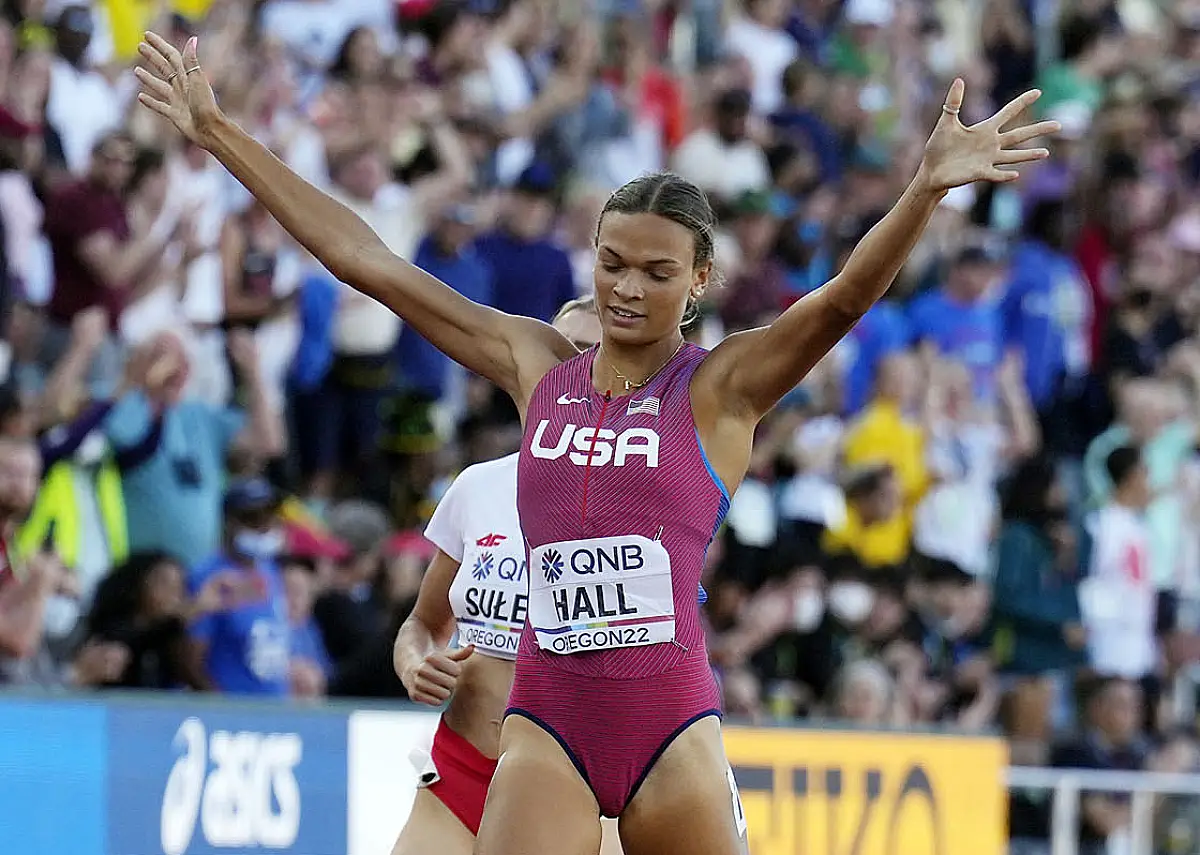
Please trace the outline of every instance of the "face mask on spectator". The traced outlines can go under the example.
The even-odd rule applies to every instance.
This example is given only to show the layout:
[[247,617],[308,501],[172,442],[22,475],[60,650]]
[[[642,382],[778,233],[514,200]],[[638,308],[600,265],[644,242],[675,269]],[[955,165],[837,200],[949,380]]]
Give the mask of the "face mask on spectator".
[[100,463],[103,458],[107,448],[107,444],[103,434],[98,431],[94,431],[86,436],[77,448],[74,459],[77,464],[83,466],[90,466]]
[[825,600],[817,590],[805,590],[797,595],[794,602],[793,613],[793,625],[795,630],[801,633],[809,633],[816,629],[825,613]]
[[58,639],[67,636],[77,625],[81,611],[79,601],[71,597],[56,595],[47,600],[44,611],[43,624],[46,635],[52,638]]
[[874,601],[874,592],[867,584],[860,582],[844,582],[834,584],[830,589],[828,599],[829,608],[832,614],[841,621],[849,625],[857,625],[866,619],[870,612]]
[[273,529],[266,532],[247,530],[240,531],[235,536],[233,542],[234,549],[239,555],[256,560],[267,560],[275,558],[283,551],[284,539],[280,531]]

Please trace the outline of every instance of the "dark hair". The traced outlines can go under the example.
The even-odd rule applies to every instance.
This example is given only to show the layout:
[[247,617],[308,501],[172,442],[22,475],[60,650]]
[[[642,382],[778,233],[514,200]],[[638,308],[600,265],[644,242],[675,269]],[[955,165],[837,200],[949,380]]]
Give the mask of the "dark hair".
[[101,580],[96,590],[91,608],[87,616],[86,624],[89,637],[104,632],[135,617],[142,608],[141,601],[147,580],[155,569],[164,564],[183,565],[176,557],[164,551],[144,551],[132,554],[126,562]]
[[351,76],[352,71],[350,63],[353,44],[362,33],[372,31],[366,26],[359,26],[351,30],[346,36],[341,44],[337,56],[328,71],[329,76],[336,80],[348,80]]
[[1056,480],[1056,471],[1052,462],[1042,454],[1023,461],[1012,475],[1005,486],[1001,507],[1002,518],[1007,521],[1023,521],[1038,525],[1044,521],[1049,507],[1048,495]]
[[1110,452],[1105,461],[1106,469],[1113,485],[1119,487],[1141,463],[1142,455],[1140,448],[1132,445],[1122,445]]
[[802,59],[794,61],[783,70],[781,81],[782,87],[785,98],[790,99],[801,92],[814,69],[811,63]]
[[[671,172],[659,172],[634,179],[615,191],[608,199],[597,222],[596,240],[598,244],[600,225],[607,213],[637,214],[646,213],[657,215],[681,225],[692,233],[694,242],[694,268],[698,269],[713,262],[716,219],[713,209],[704,191],[694,183]],[[698,315],[698,305],[690,298],[680,327],[686,327],[693,323]]]
[[1073,61],[1086,53],[1104,37],[1107,29],[1100,20],[1080,15],[1073,15],[1062,22],[1059,30],[1060,50],[1061,60],[1065,62]]
[[162,170],[165,166],[165,156],[162,150],[150,147],[142,147],[137,152],[134,159],[133,168],[127,187],[129,192],[135,192],[140,189],[146,180],[153,174]]
[[844,494],[847,500],[855,500],[868,498],[882,488],[887,481],[895,475],[895,470],[890,463],[878,462],[865,465],[847,474],[843,488]]
[[1067,209],[1064,201],[1060,199],[1043,199],[1035,204],[1030,211],[1025,222],[1024,233],[1030,239],[1042,242],[1056,249],[1061,248],[1065,237]]

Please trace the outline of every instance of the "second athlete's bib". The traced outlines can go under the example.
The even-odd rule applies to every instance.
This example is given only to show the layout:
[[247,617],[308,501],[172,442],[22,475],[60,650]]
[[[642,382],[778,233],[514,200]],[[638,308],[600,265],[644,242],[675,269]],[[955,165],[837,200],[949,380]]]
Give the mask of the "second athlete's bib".
[[563,654],[673,642],[675,635],[675,617],[670,558],[661,543],[639,535],[622,536],[552,543],[531,550],[529,565],[529,618],[540,649]]

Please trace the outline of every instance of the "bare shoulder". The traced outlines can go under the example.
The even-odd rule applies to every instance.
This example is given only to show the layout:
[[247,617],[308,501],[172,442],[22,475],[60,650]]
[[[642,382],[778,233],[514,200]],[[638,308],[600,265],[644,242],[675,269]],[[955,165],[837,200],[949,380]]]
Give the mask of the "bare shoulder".
[[509,346],[513,361],[517,369],[519,396],[516,402],[522,415],[537,385],[546,374],[558,365],[578,355],[578,351],[572,343],[551,325],[539,320],[522,316],[500,314],[501,322],[504,326],[503,336]]
[[728,335],[707,354],[693,376],[691,387],[693,405],[699,419],[703,410],[714,412],[728,408],[730,401],[729,391],[736,380],[738,368],[746,365],[748,360],[755,358],[753,350],[760,342],[767,328],[763,327],[742,331]]

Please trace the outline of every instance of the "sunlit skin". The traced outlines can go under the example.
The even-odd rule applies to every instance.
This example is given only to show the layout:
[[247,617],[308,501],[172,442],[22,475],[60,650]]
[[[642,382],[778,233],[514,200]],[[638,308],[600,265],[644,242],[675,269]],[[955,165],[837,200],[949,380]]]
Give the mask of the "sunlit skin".
[[[514,663],[497,658],[473,654],[473,648],[448,649],[456,627],[448,595],[460,564],[439,549],[421,580],[418,599],[411,615],[399,631],[394,650],[394,667],[414,701],[436,707],[449,702],[442,713],[447,725],[489,758],[496,759],[500,749],[501,721],[513,679]],[[412,812],[393,849],[392,855],[422,855],[435,846],[440,855],[469,855],[475,838],[438,798],[422,788],[417,794]],[[599,342],[602,330],[596,311],[587,306],[569,310],[555,319],[552,325],[581,351]],[[614,826],[606,823],[603,855],[621,852]]]
[[[1035,90],[1019,95],[986,120],[967,126],[959,118],[966,87],[961,78],[953,82],[914,176],[894,206],[859,243],[834,278],[792,305],[769,325],[731,335],[705,356],[690,378],[689,396],[699,444],[716,478],[732,493],[746,473],[757,423],[812,369],[886,292],[949,190],[975,182],[1007,183],[1019,177],[1019,165],[1047,158],[1048,149],[1027,147],[1032,140],[1060,130],[1054,122],[1021,123],[1021,117],[1041,95]],[[524,422],[530,401],[545,374],[578,354],[578,347],[549,325],[477,304],[392,253],[360,218],[290,170],[221,111],[200,65],[194,38],[181,51],[152,32],[138,48],[148,67],[137,69],[141,104],[171,122],[184,136],[208,150],[265,205],[278,222],[337,278],[392,309],[435,347],[510,394]],[[593,361],[592,376],[596,391],[621,394],[652,377],[681,345],[680,326],[689,297],[700,297],[710,277],[707,263],[696,265],[695,242],[689,229],[656,215],[607,213],[599,230],[596,284],[604,352]],[[517,855],[552,851],[561,855],[595,855],[602,839],[596,797],[552,736],[527,719],[512,715],[502,725],[499,762],[474,850],[477,855]],[[738,828],[718,721],[708,716],[688,726],[657,759],[620,818],[621,841],[628,855],[742,855],[748,843]],[[712,211],[688,184],[685,218],[707,223]],[[659,175],[640,180],[664,186],[682,180]],[[546,812],[544,793],[554,793],[554,811]]]
[[[692,232],[676,222],[654,214],[630,214],[610,212],[602,217],[598,231],[597,258],[594,270],[595,298],[603,332],[602,357],[623,375],[641,380],[668,360],[683,339],[679,324],[689,301],[698,299],[704,294],[712,264],[695,267],[695,241]],[[622,383],[613,394],[625,392]],[[598,387],[603,378],[596,376]]]

